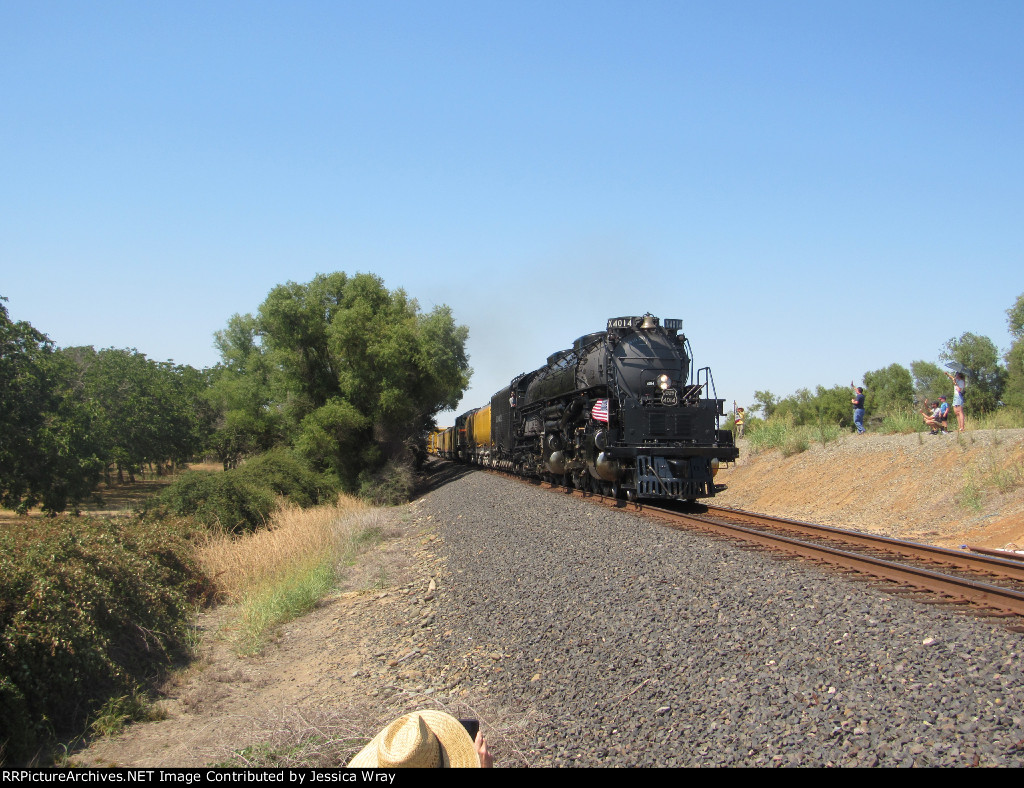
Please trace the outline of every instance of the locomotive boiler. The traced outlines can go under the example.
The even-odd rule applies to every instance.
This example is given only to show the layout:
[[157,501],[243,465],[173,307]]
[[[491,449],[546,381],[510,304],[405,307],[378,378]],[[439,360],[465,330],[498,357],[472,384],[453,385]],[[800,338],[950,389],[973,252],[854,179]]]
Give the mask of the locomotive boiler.
[[731,432],[719,429],[719,418],[724,415],[724,400],[717,398],[709,366],[695,369],[689,343],[682,331],[682,321],[645,315],[608,319],[605,330],[582,336],[569,348],[550,355],[542,368],[517,376],[486,405],[458,416],[455,425],[431,435],[429,450],[445,458],[502,469],[608,495],[627,498],[693,500],[714,495],[714,478],[720,462],[735,460],[738,454]]

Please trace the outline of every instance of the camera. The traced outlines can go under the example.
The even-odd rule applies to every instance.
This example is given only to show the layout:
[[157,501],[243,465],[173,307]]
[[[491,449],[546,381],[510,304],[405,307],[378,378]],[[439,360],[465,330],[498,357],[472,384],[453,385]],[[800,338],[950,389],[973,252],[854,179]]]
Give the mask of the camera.
[[475,741],[479,728],[479,722],[477,719],[469,718],[458,719],[469,735],[471,739]]

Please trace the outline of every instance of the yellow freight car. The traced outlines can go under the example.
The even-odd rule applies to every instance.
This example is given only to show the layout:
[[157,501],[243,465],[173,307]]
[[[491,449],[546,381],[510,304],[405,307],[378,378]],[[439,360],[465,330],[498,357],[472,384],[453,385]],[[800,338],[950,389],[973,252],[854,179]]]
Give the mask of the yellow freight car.
[[435,428],[429,433],[427,440],[427,452],[432,455],[439,456],[441,447],[441,440],[444,432],[444,428]]
[[489,465],[492,452],[491,431],[491,406],[489,404],[472,412],[467,419],[467,439],[470,461],[483,465]]

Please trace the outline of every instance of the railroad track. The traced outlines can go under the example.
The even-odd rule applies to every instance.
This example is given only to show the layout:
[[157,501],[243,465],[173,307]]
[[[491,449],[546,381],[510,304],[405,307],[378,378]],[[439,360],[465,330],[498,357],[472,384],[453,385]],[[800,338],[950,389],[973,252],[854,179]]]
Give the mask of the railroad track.
[[[920,594],[925,602],[969,606],[973,612],[1002,617],[1024,617],[1024,561],[972,552],[965,552],[865,533],[708,505],[704,511],[673,509],[621,500],[502,473],[510,478],[618,508],[629,508],[679,529],[698,530],[748,543],[886,583],[891,590],[904,589]],[[1024,632],[1023,619],[1011,626],[1014,631]]]
[[876,535],[712,506],[704,513],[684,513],[644,506],[645,510],[674,524],[679,523],[754,543],[929,594],[932,601],[980,606],[992,615],[1024,616],[1024,562],[1010,559],[960,551]]

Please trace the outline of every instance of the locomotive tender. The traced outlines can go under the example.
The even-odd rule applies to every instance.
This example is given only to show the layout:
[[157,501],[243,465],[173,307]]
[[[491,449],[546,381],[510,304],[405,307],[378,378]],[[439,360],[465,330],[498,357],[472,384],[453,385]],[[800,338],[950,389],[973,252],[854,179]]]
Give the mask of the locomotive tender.
[[694,370],[690,345],[677,318],[661,321],[650,314],[608,319],[606,330],[581,336],[570,348],[550,355],[542,368],[517,376],[484,406],[458,416],[453,427],[435,430],[428,438],[428,451],[443,458],[502,469],[616,497],[689,500],[714,495],[714,478],[720,462],[735,460],[739,454],[730,431],[719,429],[719,417],[724,415],[724,400],[717,398],[709,366]]

